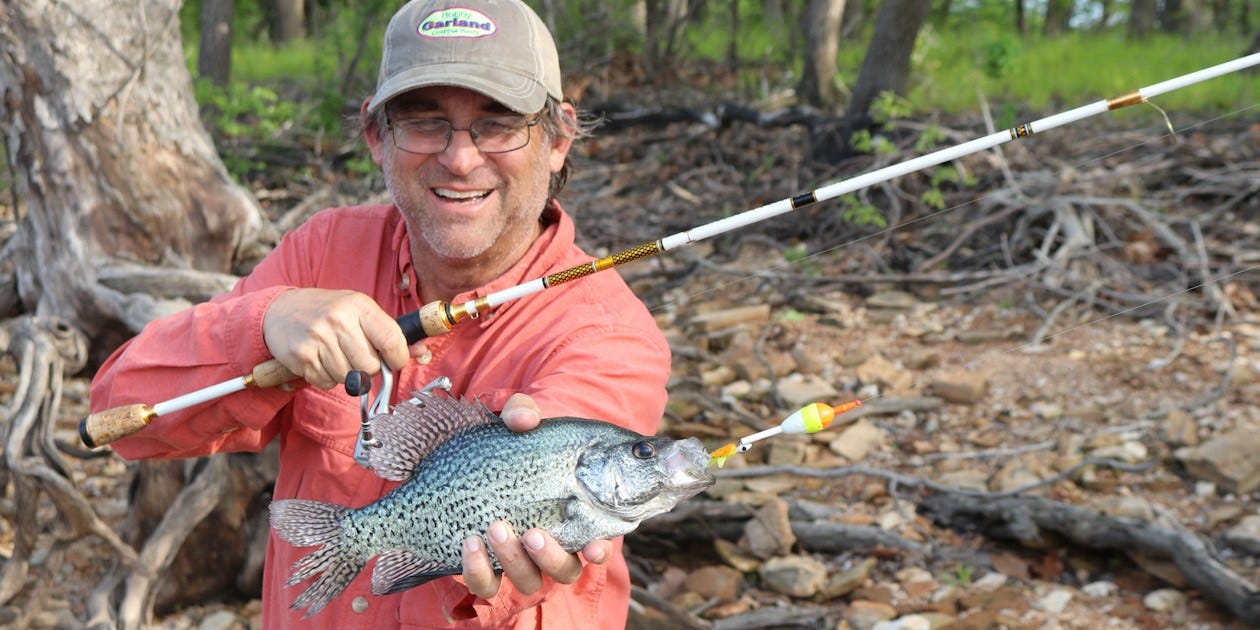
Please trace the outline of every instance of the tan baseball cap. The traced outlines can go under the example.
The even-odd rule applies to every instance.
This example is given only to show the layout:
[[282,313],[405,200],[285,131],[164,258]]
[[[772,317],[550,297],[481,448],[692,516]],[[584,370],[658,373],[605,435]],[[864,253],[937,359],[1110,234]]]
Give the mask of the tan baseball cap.
[[528,114],[541,110],[548,95],[562,101],[561,74],[556,46],[546,26],[531,8],[519,0],[412,0],[395,14],[387,27],[377,89],[369,104],[369,114],[394,97],[415,88],[438,85],[464,87],[481,93],[518,112]]

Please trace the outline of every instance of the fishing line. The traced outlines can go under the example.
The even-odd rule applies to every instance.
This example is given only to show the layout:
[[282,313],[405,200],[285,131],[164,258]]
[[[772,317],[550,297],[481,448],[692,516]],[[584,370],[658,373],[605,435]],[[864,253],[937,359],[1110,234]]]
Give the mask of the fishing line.
[[[1253,265],[1202,280],[1197,284],[1075,325],[1007,348],[985,353],[985,357],[961,364],[973,371],[999,362],[1021,351],[1044,345],[1054,340],[1064,338],[1103,322],[1204,288],[1260,269],[1260,265]],[[682,298],[666,301],[648,310],[653,312],[754,279],[762,278],[761,272],[786,268],[842,250],[870,239],[888,235],[897,230],[949,214],[977,203],[1000,192],[994,191],[943,210],[905,221],[899,225],[877,231],[796,259],[773,264],[760,271],[718,284],[710,289],[685,294]],[[1115,156],[1167,139],[1177,140],[1177,133],[1164,113],[1164,121],[1171,133],[1160,136],[1087,159],[1052,173],[1057,176],[1069,170],[1077,170]],[[739,443],[727,445],[714,452],[714,462],[723,462],[736,452],[747,452],[758,438],[768,433],[779,433],[779,426],[773,426],[769,429],[743,438]],[[1187,126],[1181,133],[1187,133],[1242,114],[1258,106],[1251,105]],[[882,390],[876,395],[859,398],[845,405],[846,410],[886,397],[887,393]],[[921,375],[912,379],[906,389],[912,391],[919,390],[930,377]],[[1089,250],[1096,253],[1100,248],[1091,244]],[[793,418],[810,407],[794,413]],[[841,408],[837,406],[836,411],[841,414]]]
[[[662,301],[656,306],[648,308],[651,313],[700,297],[707,296],[748,281],[762,278],[761,272],[783,270],[821,257],[873,239],[884,237],[904,228],[951,214],[958,210],[974,205],[1001,192],[993,191],[933,213],[907,220],[897,225],[879,230],[792,260],[786,260],[768,265],[756,272],[719,282],[710,288],[685,294],[681,297]],[[1115,156],[1171,138],[1176,139],[1176,131],[1108,152],[1056,171],[1051,171],[1052,175],[1058,176],[1070,170],[1076,170]],[[1214,123],[1238,116],[1260,106],[1254,104],[1187,126],[1181,133],[1197,130]],[[1000,146],[989,150],[1000,152]],[[874,280],[880,279],[875,275]]]

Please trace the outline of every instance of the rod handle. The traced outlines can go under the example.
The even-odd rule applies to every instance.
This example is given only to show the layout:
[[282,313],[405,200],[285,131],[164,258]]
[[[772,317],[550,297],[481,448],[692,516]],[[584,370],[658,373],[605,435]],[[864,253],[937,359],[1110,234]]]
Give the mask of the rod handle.
[[257,388],[263,389],[277,386],[297,379],[298,377],[278,360],[273,358],[254,367],[249,376],[249,384]]
[[80,438],[86,446],[93,448],[110,443],[133,434],[146,427],[156,415],[150,407],[142,403],[136,403],[92,413],[78,423]]

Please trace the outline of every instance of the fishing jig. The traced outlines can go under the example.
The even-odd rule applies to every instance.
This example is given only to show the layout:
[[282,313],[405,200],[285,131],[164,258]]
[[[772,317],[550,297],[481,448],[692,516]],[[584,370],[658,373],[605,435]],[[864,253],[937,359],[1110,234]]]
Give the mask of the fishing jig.
[[833,423],[835,418],[861,405],[859,399],[833,407],[822,403],[813,403],[798,410],[775,426],[740,439],[738,443],[730,443],[716,449],[711,453],[710,466],[723,467],[728,458],[737,453],[744,453],[751,449],[753,443],[780,434],[802,434],[815,433],[826,429]]

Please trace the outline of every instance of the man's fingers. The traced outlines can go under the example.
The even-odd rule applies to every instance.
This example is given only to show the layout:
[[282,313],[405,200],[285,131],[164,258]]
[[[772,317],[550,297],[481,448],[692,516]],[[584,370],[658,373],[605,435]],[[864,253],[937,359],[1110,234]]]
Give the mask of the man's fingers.
[[367,340],[379,356],[379,360],[384,362],[392,369],[397,370],[402,368],[408,361],[410,357],[409,349],[401,329],[395,320],[378,308],[372,308],[361,312],[360,325]]
[[613,546],[611,541],[604,539],[600,539],[589,542],[584,548],[582,554],[586,561],[595,564],[604,564],[612,557]]
[[524,549],[520,540],[508,524],[502,521],[493,522],[488,530],[489,543],[503,570],[505,576],[512,581],[517,590],[524,595],[532,595],[542,587],[542,577],[538,567]]
[[541,413],[537,405],[530,396],[520,393],[515,393],[506,401],[501,415],[508,428],[515,431],[527,431],[537,427],[541,419]]
[[541,573],[549,576],[558,583],[571,584],[579,578],[582,572],[582,564],[577,555],[565,551],[550,534],[538,529],[530,529],[522,535],[521,541]]
[[489,558],[481,539],[473,535],[465,540],[462,547],[463,575],[466,586],[470,593],[486,599],[493,597],[497,594],[501,580],[492,568]]

